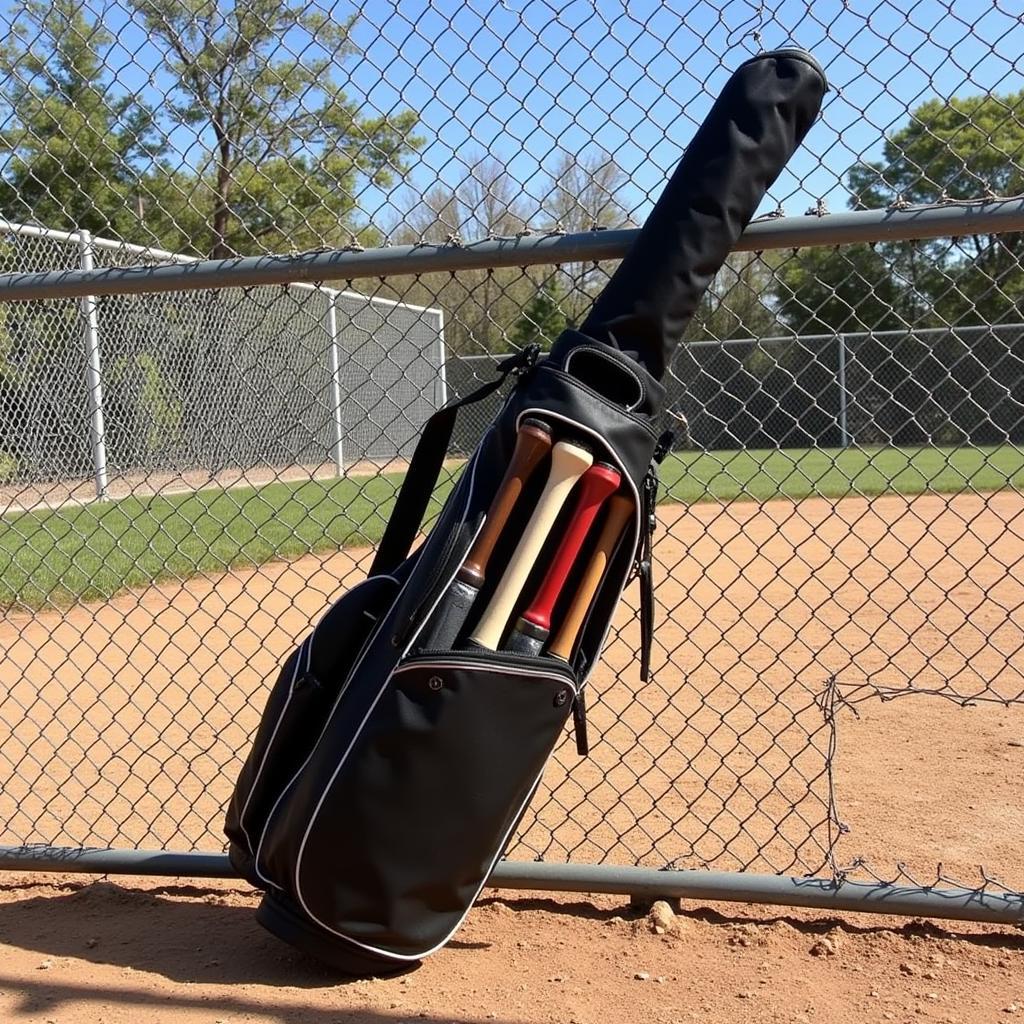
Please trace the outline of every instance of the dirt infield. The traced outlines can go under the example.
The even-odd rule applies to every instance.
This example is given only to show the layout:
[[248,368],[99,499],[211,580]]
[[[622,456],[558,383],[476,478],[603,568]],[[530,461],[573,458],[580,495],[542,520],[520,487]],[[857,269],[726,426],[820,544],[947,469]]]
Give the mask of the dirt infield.
[[[984,496],[858,499],[663,507],[658,543],[660,612],[652,684],[640,687],[632,654],[638,644],[634,591],[628,591],[603,663],[592,676],[593,757],[581,762],[566,742],[525,824],[518,855],[779,871],[798,874],[823,870],[837,827],[829,811],[828,759],[834,716],[838,746],[834,769],[839,815],[850,829],[835,852],[841,864],[861,855],[886,873],[900,860],[927,874],[940,860],[948,871],[973,880],[979,864],[1017,884],[1024,803],[1017,780],[1024,766],[1024,717],[1020,708],[983,701],[964,709],[967,698],[1019,699],[1024,686],[1024,497],[1008,492]],[[11,765],[0,801],[0,818],[10,839],[68,844],[217,849],[223,807],[276,665],[326,605],[365,570],[366,552],[348,551],[127,593],[107,603],[0,624],[0,674],[9,685],[0,703],[0,719],[9,731],[0,752]],[[908,694],[883,703],[876,695]]]
[[1024,940],[1018,930],[976,926],[938,927],[855,914],[838,921],[818,915],[761,908],[689,905],[667,935],[653,935],[643,917],[616,898],[489,892],[470,915],[456,940],[414,972],[392,979],[347,982],[282,944],[254,923],[252,894],[233,886],[70,881],[56,885],[11,878],[0,894],[0,1019],[15,1024],[134,1024],[139,1021],[205,1024],[416,1024],[420,1021],[579,1024],[737,1024],[835,1024],[944,1022],[948,1024],[1014,1024],[1024,1004]]
[[[807,873],[824,871],[839,827],[831,810],[830,765],[844,829],[834,853],[840,865],[863,857],[885,878],[897,875],[896,862],[923,881],[946,875],[974,884],[980,865],[1012,886],[1022,887],[1024,740],[1024,496],[1004,494],[664,507],[658,544],[660,612],[652,683],[640,687],[632,657],[638,635],[631,589],[592,685],[592,758],[582,761],[564,744],[522,829],[513,856]],[[175,1020],[401,1020],[421,1014],[451,1020],[630,1020],[637,999],[650,1020],[730,1020],[754,1014],[763,1020],[1007,1019],[1002,1007],[1024,1002],[1020,940],[1000,934],[964,939],[850,922],[839,927],[840,954],[809,954],[822,929],[812,916],[743,909],[688,916],[684,934],[667,939],[608,922],[620,902],[513,898],[477,910],[455,946],[413,979],[344,987],[260,934],[247,912],[253,897],[235,889],[89,887],[27,888],[7,876],[1,934],[11,948],[0,989],[17,996],[3,1020],[127,1020],[158,1006],[175,1007]],[[5,782],[0,802],[4,842],[217,849],[223,806],[276,664],[326,605],[365,571],[366,552],[350,551],[124,594],[111,602],[0,623]],[[965,1001],[990,1016],[968,1016]]]

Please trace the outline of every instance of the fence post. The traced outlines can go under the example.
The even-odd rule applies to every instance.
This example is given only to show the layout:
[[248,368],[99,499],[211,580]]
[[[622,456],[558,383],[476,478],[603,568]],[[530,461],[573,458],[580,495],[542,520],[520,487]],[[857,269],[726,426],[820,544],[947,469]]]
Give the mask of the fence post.
[[[81,300],[81,311],[84,327],[84,338],[86,357],[86,373],[91,425],[91,447],[97,499],[103,500],[107,495],[108,481],[103,406],[103,397],[98,325],[98,306],[96,295],[85,295]],[[94,270],[92,235],[88,230],[83,229],[79,232],[80,266],[83,271]]]
[[444,339],[444,314],[442,309],[438,308],[437,312],[438,316],[439,374],[439,400],[436,407],[440,408],[447,404],[448,398],[448,392],[446,366],[446,353]]
[[846,344],[845,335],[841,333],[837,335],[838,347],[838,375],[839,397],[839,423],[841,439],[841,448],[849,448],[849,440],[847,416],[846,360]]
[[337,476],[344,476],[343,445],[343,429],[341,405],[340,376],[340,361],[338,337],[336,304],[337,292],[331,289],[325,289],[329,297],[326,315],[326,327],[329,343],[330,379],[330,395],[333,429],[333,441],[332,450]]

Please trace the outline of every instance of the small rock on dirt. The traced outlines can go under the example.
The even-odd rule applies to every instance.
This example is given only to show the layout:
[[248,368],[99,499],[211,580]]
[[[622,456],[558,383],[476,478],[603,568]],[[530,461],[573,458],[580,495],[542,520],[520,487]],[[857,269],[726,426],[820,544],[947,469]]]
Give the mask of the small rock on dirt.
[[1024,738],[1016,738],[1008,741],[1008,745],[1012,747],[1024,747]]
[[650,973],[641,971],[634,974],[634,979],[640,981],[647,981],[650,977]]
[[835,941],[827,936],[823,936],[816,941],[810,949],[810,954],[817,957],[832,956],[836,955],[837,951],[837,945]]
[[648,919],[651,930],[656,934],[665,934],[673,928],[676,916],[670,905],[665,900],[658,900],[653,903],[649,912]]
[[900,963],[899,968],[900,972],[909,976],[913,976],[917,974],[917,969],[912,964],[906,963]]

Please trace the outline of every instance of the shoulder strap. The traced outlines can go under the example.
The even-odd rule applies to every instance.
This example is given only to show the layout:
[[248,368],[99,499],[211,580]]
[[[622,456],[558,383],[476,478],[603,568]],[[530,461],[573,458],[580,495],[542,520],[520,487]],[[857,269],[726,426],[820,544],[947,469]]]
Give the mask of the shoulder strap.
[[479,401],[496,391],[511,372],[523,372],[536,362],[540,352],[539,345],[531,345],[497,364],[498,376],[463,398],[448,403],[430,417],[420,437],[371,567],[369,576],[391,572],[406,558],[418,531],[447,453],[459,409]]

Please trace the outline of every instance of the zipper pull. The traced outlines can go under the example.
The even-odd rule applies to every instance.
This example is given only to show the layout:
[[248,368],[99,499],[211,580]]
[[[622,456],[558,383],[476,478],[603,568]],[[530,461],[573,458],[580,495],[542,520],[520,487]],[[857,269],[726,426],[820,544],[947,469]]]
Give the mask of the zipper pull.
[[497,364],[497,369],[502,379],[510,374],[518,378],[523,376],[535,366],[539,358],[541,351],[540,344],[532,343]]
[[640,609],[641,627],[640,680],[645,683],[649,681],[654,625],[654,595],[652,561],[653,538],[657,523],[656,509],[658,478],[653,461],[644,478],[642,497],[642,541],[636,569],[640,582]]
[[574,701],[572,710],[577,751],[580,757],[589,755],[589,746],[584,689],[581,688]]
[[675,431],[671,429],[666,429],[660,436],[656,444],[653,454],[653,463],[660,464],[671,449],[675,439]]
[[662,462],[672,447],[676,433],[669,428],[663,432],[657,441],[650,464],[644,478],[642,492],[642,527],[643,535],[633,573],[640,579],[640,610],[641,626],[640,677],[642,682],[647,683],[650,677],[650,666],[654,627],[654,592],[652,562],[653,539],[657,524],[656,509],[659,481],[656,467]]

